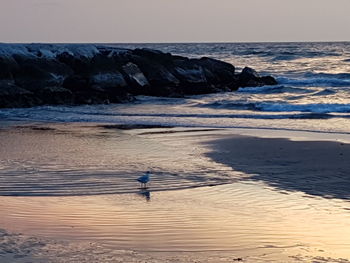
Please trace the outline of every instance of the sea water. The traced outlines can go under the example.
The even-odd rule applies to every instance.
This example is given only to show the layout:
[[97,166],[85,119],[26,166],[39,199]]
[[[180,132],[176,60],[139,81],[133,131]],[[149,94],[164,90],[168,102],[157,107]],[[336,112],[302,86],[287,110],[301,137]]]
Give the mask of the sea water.
[[139,97],[136,103],[128,104],[100,105],[71,107],[65,106],[46,106],[27,109],[16,109],[0,110],[0,118],[9,120],[25,120],[51,122],[99,122],[153,124],[187,127],[233,127],[285,129],[322,132],[348,133],[350,125],[350,42],[340,42],[338,43],[249,43],[165,44],[116,44],[112,46],[128,48],[139,48],[144,47],[156,49],[175,54],[192,57],[199,57],[206,56],[226,61],[233,64],[238,72],[245,66],[253,67],[262,75],[273,75],[278,81],[279,85],[253,88],[243,88],[235,92],[178,98]]

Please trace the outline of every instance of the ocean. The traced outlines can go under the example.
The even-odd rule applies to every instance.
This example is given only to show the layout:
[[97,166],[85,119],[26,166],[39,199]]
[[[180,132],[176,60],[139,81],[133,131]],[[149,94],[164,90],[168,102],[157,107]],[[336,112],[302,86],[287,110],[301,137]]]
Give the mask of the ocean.
[[139,97],[135,103],[127,104],[99,105],[70,107],[60,106],[46,106],[27,109],[0,109],[0,118],[6,120],[25,120],[51,122],[102,122],[132,124],[153,124],[180,127],[245,128],[297,130],[304,131],[346,133],[350,132],[350,42],[340,42],[338,43],[240,43],[162,44],[113,44],[112,46],[131,48],[145,47],[190,57],[201,57],[206,56],[226,61],[235,65],[238,71],[247,66],[253,67],[262,75],[271,75],[278,79],[279,85],[254,88],[243,88],[235,92],[178,98]]

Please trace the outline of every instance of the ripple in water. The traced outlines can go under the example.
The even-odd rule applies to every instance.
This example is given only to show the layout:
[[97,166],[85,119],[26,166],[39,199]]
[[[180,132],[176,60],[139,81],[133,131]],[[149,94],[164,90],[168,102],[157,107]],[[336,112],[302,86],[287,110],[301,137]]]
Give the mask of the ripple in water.
[[299,193],[279,193],[262,184],[244,183],[238,183],[227,185],[174,191],[143,194],[110,195],[75,197],[18,197],[14,199],[10,197],[0,197],[1,203],[0,207],[4,215],[2,221],[12,223],[3,225],[10,230],[16,225],[16,230],[39,236],[80,241],[88,241],[101,242],[105,247],[132,250],[143,252],[159,252],[180,253],[191,252],[196,253],[205,252],[211,255],[218,252],[229,257],[241,257],[252,262],[260,262],[265,259],[269,262],[284,262],[292,256],[345,258],[349,257],[349,223],[350,215],[344,202],[317,198],[307,198]]
[[[186,132],[188,136],[176,141],[176,132],[168,139],[153,139],[145,135],[139,136],[128,131],[89,126],[88,127],[70,128],[58,125],[59,129],[20,128],[10,133],[6,131],[0,132],[1,142],[0,154],[2,157],[0,161],[0,195],[17,196],[47,196],[70,195],[90,195],[138,192],[136,178],[146,170],[151,170],[153,174],[151,184],[152,191],[171,190],[229,183],[235,180],[232,169],[212,162],[201,154],[204,149],[191,143],[191,133]],[[139,133],[147,134],[147,130],[140,130]]]

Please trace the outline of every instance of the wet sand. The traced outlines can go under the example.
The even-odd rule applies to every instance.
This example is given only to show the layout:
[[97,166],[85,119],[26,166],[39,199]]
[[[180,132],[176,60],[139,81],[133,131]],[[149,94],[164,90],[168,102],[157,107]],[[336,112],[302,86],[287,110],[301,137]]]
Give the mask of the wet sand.
[[[192,262],[350,262],[350,208],[347,190],[349,165],[346,161],[350,153],[350,147],[347,143],[311,140],[318,134],[302,134],[299,141],[277,138],[268,138],[269,132],[260,135],[264,137],[242,136],[245,131],[239,130],[185,131],[186,129],[157,128],[153,130],[138,129],[119,132],[91,127],[86,128],[78,127],[50,127],[11,128],[0,135],[4,138],[12,136],[12,140],[2,141],[2,156],[10,164],[17,155],[17,163],[27,159],[26,170],[19,170],[9,182],[3,173],[1,191],[11,196],[0,196],[0,228],[6,229],[0,231],[0,262]],[[83,195],[76,196],[67,191],[68,183],[54,185],[45,191],[34,179],[38,175],[44,180],[50,181],[37,158],[30,158],[32,152],[38,154],[45,149],[46,156],[40,162],[64,163],[68,158],[54,158],[66,152],[67,143],[59,148],[63,141],[79,143],[79,149],[92,166],[86,166],[81,158],[67,163],[73,166],[78,163],[81,167],[76,185],[70,185]],[[109,171],[98,175],[93,172],[101,161],[103,166],[108,160],[136,155],[153,166],[161,159],[163,163],[156,172],[154,184],[147,191],[136,188],[133,178],[137,175],[132,171],[123,179],[122,174],[113,176]],[[35,195],[27,189],[27,185],[19,185],[17,178],[27,181],[29,177],[39,195]],[[136,170],[146,168],[133,160],[131,166]],[[48,174],[58,181],[54,171],[62,166],[58,165]],[[19,138],[30,139],[30,143],[23,145]],[[24,188],[28,196],[20,196],[20,187]],[[127,167],[129,158],[118,164]],[[20,146],[31,147],[25,154]],[[1,168],[10,171],[3,161]],[[97,195],[89,195],[86,191],[97,192]],[[88,182],[84,175],[84,170],[88,173]],[[27,176],[21,177],[24,171],[28,171]],[[46,142],[43,148],[36,145]],[[95,183],[98,190],[91,189]],[[194,173],[183,174],[187,170]],[[119,192],[125,188],[129,192]],[[121,155],[115,154],[123,149]],[[173,168],[171,176],[167,174]],[[95,155],[90,155],[92,148]],[[201,171],[195,174],[196,168]],[[77,154],[73,152],[71,159]]]
[[206,154],[215,161],[230,166],[235,170],[251,175],[248,180],[255,181],[261,181],[283,191],[299,191],[311,195],[329,198],[350,199],[350,145],[342,142],[320,141],[302,141],[295,141],[283,138],[262,138],[247,136],[234,136],[227,138],[221,139],[210,142],[210,144],[214,150]]

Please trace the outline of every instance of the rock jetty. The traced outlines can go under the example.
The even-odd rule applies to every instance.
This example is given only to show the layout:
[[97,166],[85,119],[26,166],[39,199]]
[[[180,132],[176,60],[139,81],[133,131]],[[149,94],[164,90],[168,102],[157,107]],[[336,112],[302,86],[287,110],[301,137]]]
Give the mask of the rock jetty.
[[244,68],[242,72],[236,74],[234,65],[207,57],[191,59],[186,57],[173,55],[156,50],[146,49],[122,49],[107,45],[49,44],[0,44],[0,108],[15,107],[30,107],[40,105],[56,105],[63,104],[74,105],[85,104],[118,103],[132,101],[136,95],[145,95],[167,97],[182,97],[188,95],[206,94],[220,92],[234,91],[241,87],[271,85],[278,84],[272,76],[261,76],[252,68]]

